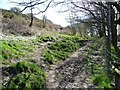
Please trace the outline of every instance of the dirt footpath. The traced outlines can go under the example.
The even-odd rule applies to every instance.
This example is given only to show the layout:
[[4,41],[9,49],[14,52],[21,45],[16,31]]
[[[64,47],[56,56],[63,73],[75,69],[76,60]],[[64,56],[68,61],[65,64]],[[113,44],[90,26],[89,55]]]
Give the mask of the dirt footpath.
[[58,65],[52,65],[50,69],[46,71],[47,79],[47,88],[91,88],[95,87],[90,80],[89,73],[88,69],[87,71],[85,67],[86,63],[85,65],[86,62],[83,57],[84,56],[82,56],[85,51],[85,47],[86,48],[90,46],[92,42],[88,42],[87,44],[79,49],[70,56],[67,60],[63,62]]

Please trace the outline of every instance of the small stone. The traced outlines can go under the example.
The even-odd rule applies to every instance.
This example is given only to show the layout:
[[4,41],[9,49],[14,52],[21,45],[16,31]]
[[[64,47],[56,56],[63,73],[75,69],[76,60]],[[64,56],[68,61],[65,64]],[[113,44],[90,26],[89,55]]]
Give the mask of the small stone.
[[45,67],[46,65],[47,64],[42,64],[42,67]]

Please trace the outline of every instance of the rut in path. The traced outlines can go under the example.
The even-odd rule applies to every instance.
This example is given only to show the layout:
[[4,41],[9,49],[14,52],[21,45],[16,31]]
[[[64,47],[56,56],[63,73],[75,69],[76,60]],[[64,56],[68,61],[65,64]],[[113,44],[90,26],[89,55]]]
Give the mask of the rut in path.
[[47,88],[91,88],[95,87],[90,81],[89,77],[89,73],[86,69],[84,65],[85,65],[86,62],[85,61],[83,58],[82,53],[86,52],[85,51],[85,47],[86,48],[90,46],[92,42],[88,42],[87,44],[79,49],[74,53],[64,62],[59,65],[53,65],[51,69],[46,71],[47,79]]

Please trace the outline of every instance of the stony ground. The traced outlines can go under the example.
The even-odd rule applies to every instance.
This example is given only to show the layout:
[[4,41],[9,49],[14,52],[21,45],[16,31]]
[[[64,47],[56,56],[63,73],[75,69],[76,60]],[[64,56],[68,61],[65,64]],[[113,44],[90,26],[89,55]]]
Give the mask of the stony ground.
[[88,71],[85,67],[86,63],[85,65],[86,62],[82,55],[84,55],[82,54],[86,51],[84,50],[91,45],[91,42],[87,43],[84,47],[82,47],[71,55],[67,60],[63,62],[58,64],[59,65],[52,65],[51,68],[46,71],[47,79],[47,88],[92,88],[97,86],[93,85],[90,79],[89,70]]

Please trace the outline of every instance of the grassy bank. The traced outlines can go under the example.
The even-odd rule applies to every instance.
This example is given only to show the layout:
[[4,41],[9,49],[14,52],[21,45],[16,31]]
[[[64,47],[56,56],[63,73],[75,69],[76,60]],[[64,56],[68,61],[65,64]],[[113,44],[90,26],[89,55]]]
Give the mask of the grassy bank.
[[84,39],[77,36],[73,36],[63,35],[61,36],[61,40],[56,42],[53,44],[48,46],[47,50],[44,52],[43,56],[43,60],[48,63],[51,64],[52,64],[57,61],[62,60],[64,60],[69,57],[69,55],[79,48],[84,45],[85,40]]

